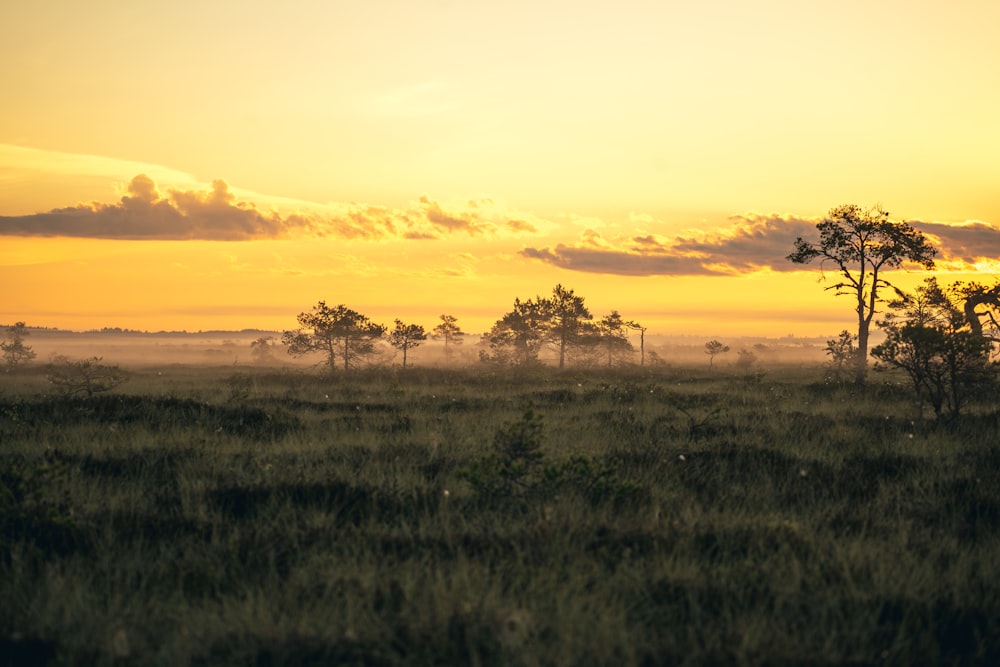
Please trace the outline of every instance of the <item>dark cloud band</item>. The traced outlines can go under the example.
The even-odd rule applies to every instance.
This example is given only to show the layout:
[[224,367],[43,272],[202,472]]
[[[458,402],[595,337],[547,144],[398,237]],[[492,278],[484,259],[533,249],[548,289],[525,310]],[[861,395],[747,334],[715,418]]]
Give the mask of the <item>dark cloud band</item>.
[[32,215],[0,217],[0,235],[46,237],[56,236],[132,240],[193,240],[238,241],[287,238],[306,235],[368,240],[395,238],[418,240],[441,239],[442,235],[457,232],[480,236],[503,232],[511,234],[534,233],[535,227],[521,220],[493,219],[499,214],[494,210],[487,210],[493,203],[488,200],[469,201],[466,210],[447,211],[438,203],[425,197],[412,209],[399,210],[376,206],[356,205],[345,206],[337,214],[305,213],[283,214],[262,210],[250,203],[238,201],[225,181],[216,180],[208,191],[172,190],[162,196],[151,178],[141,173],[130,182],[127,194],[116,204],[95,203],[57,209]]
[[[783,272],[803,270],[786,259],[798,237],[808,239],[817,236],[816,221],[786,216],[769,215],[733,216],[733,223],[730,229],[696,238],[681,236],[669,238],[649,234],[609,240],[588,229],[575,245],[560,244],[552,248],[524,248],[520,254],[525,257],[575,271],[620,275],[731,275],[766,269]],[[938,223],[909,223],[929,236],[938,248],[940,260],[973,263],[982,258],[1000,259],[1000,229],[984,223],[955,226]]]

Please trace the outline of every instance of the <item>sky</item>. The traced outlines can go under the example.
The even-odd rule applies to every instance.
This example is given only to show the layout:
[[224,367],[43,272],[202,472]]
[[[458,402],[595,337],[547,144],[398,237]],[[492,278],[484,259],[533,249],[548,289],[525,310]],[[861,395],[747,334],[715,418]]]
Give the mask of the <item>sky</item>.
[[[519,299],[548,295],[557,283],[574,290],[598,318],[616,309],[656,333],[714,336],[831,336],[853,324],[850,300],[825,292],[819,268],[788,263],[795,237],[815,237],[815,224],[838,205],[880,206],[929,235],[938,247],[938,279],[994,282],[1000,273],[1000,79],[1000,4],[990,0],[837,0],[730,0],[585,3],[556,0],[191,1],[153,2],[45,0],[0,8],[0,286],[0,322],[81,330],[110,326],[147,330],[288,329],[319,300],[348,306],[388,325],[397,317],[430,328],[447,312],[468,332],[483,332]],[[907,269],[890,278],[909,289],[927,274]]]

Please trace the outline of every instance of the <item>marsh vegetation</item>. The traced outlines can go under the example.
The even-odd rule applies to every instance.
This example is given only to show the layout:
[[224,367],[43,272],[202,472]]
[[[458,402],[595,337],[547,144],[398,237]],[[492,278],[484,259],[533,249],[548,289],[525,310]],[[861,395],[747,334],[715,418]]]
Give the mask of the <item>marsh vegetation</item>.
[[374,368],[323,376],[298,369],[173,367],[132,369],[128,383],[90,397],[54,392],[41,368],[0,377],[0,653],[37,664],[554,664],[997,664],[1000,660],[1000,417],[995,400],[976,402],[953,424],[921,419],[906,377],[880,373],[866,387],[823,382],[819,366],[743,370],[699,366],[609,370]]

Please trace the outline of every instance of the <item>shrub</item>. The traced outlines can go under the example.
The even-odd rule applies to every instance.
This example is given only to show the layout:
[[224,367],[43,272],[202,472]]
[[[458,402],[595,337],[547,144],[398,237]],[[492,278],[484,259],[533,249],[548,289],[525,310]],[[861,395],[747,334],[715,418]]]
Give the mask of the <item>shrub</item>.
[[47,378],[50,383],[59,389],[64,396],[69,397],[83,395],[89,398],[96,394],[109,391],[127,381],[127,375],[116,365],[107,365],[102,363],[102,357],[94,357],[78,361],[72,361],[64,357],[57,357]]

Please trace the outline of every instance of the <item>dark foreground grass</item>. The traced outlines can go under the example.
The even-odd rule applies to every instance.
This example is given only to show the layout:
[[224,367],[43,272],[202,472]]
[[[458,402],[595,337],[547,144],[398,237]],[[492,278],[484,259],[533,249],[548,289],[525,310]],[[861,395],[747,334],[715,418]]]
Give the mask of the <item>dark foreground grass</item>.
[[122,393],[83,400],[46,397],[30,377],[6,376],[0,401],[0,664],[103,664],[610,665],[707,664],[765,665],[1000,664],[1000,417],[995,406],[981,406],[962,422],[945,427],[919,421],[905,387],[878,383],[864,390],[813,384],[820,371],[781,370],[745,376],[680,370],[514,374],[416,369],[411,372],[373,371],[327,380],[310,376],[171,368],[134,377]]

